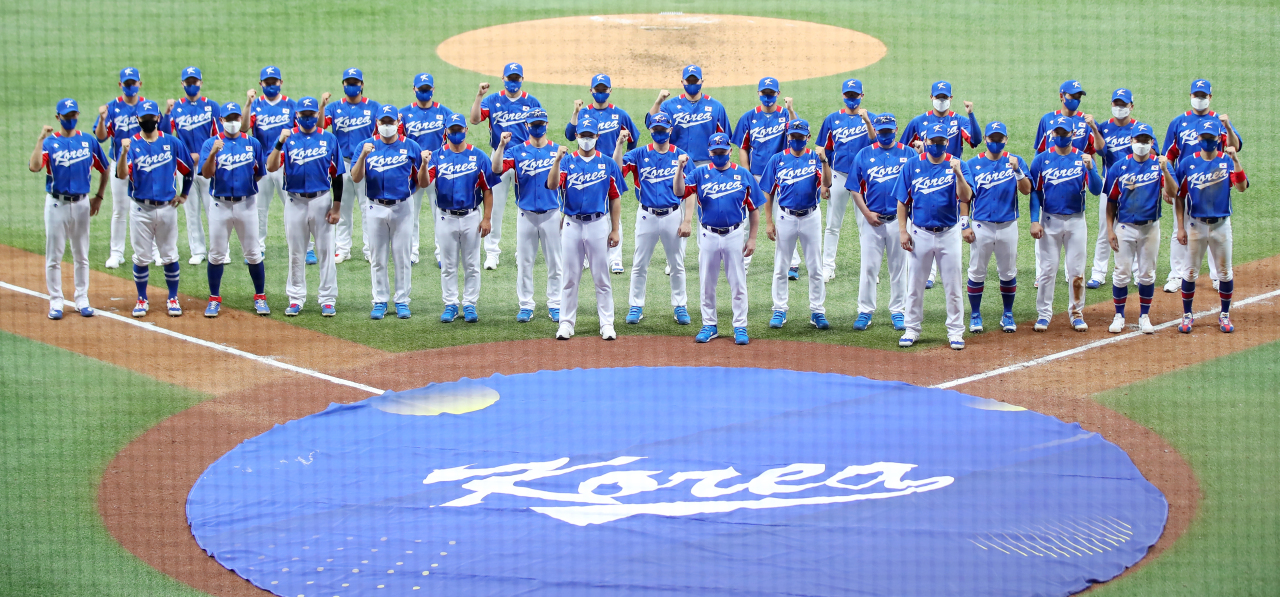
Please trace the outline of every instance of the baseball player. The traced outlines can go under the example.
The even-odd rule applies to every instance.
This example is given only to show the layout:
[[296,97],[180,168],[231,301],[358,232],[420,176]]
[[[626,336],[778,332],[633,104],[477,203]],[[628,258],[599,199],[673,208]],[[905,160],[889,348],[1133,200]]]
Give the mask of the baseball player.
[[[444,126],[453,112],[448,108],[433,100],[434,86],[433,76],[428,73],[418,73],[413,82],[416,102],[401,109],[400,114],[402,129],[402,134],[419,145],[420,149],[436,153],[444,145]],[[417,188],[413,195],[413,233],[410,262],[417,264],[420,260],[419,250],[420,242],[420,216],[425,194],[428,205],[434,207],[435,195],[435,186]],[[434,250],[438,268],[440,263],[440,250],[437,244]]]
[[[1142,124],[1132,117],[1133,102],[1132,91],[1120,87],[1113,92],[1112,109],[1113,117],[1107,121],[1098,125],[1104,141],[1100,153],[1103,160],[1104,172],[1109,172],[1112,166],[1132,155],[1133,131]],[[1103,234],[1099,234],[1096,242],[1091,276],[1086,286],[1090,289],[1099,288],[1105,281],[1112,250],[1110,240]],[[1099,210],[1100,214],[1099,231],[1107,230],[1107,218],[1108,192],[1104,192],[1100,197]],[[1159,143],[1153,137],[1152,142],[1158,149]],[[1135,264],[1131,264],[1130,272],[1134,271]]]
[[[277,66],[266,66],[260,70],[260,87],[263,95],[257,96],[257,90],[248,90],[245,108],[249,113],[249,133],[257,140],[265,153],[278,141],[281,131],[292,128],[296,114],[296,102],[281,92],[283,74]],[[288,201],[283,186],[283,169],[265,173],[258,183],[259,191],[254,201],[258,214],[258,234],[259,252],[265,254],[265,243],[268,233],[269,211],[273,199],[278,196],[282,207]],[[306,258],[306,264],[318,263],[314,251],[309,249]]]
[[[200,95],[202,84],[202,74],[198,67],[191,66],[182,70],[181,77],[185,97],[176,101],[168,99],[166,113],[169,125],[169,132],[178,138],[192,155],[192,163],[198,163],[200,151],[206,141],[219,133],[220,113],[218,104]],[[201,176],[195,176],[190,196],[182,205],[186,216],[187,233],[191,254],[189,264],[198,265],[204,261],[207,250],[203,221],[210,202],[209,179]]]
[[[177,317],[183,313],[177,298],[180,268],[177,246],[177,222],[176,207],[184,202],[192,184],[193,165],[191,155],[177,138],[161,131],[162,120],[158,105],[153,100],[143,100],[137,106],[138,125],[142,132],[121,141],[120,156],[116,164],[116,177],[128,180],[130,196],[134,203],[131,219],[131,238],[134,252],[133,263],[134,278],[138,291],[138,301],[132,313],[134,317],[144,317],[148,311],[147,288],[150,264],[157,260],[163,267],[168,290],[167,310],[170,316]],[[175,190],[175,177],[179,172],[182,176],[181,192]],[[159,254],[153,254],[153,248],[158,248]]]
[[[323,128],[332,127],[332,133],[338,140],[347,172],[343,187],[342,210],[335,238],[337,264],[349,260],[352,245],[354,207],[358,204],[362,213],[367,210],[368,203],[365,185],[356,183],[351,178],[353,161],[358,155],[362,144],[376,134],[376,116],[380,111],[381,105],[363,95],[363,75],[361,69],[349,68],[343,72],[343,86],[344,98],[339,102],[325,106]],[[362,251],[366,261],[371,261],[371,250],[368,227],[362,222]]]
[[[847,164],[849,171],[844,184],[859,212],[857,222],[859,231],[861,268],[857,303],[858,315],[853,327],[854,331],[863,331],[871,324],[877,304],[877,289],[882,260],[886,263],[889,275],[890,290],[889,310],[894,330],[904,331],[907,288],[907,256],[896,233],[897,225],[890,226],[897,218],[897,198],[894,193],[898,176],[905,165],[919,156],[915,150],[896,141],[896,117],[890,113],[880,113],[872,124],[876,142],[858,152]],[[837,173],[833,167],[833,185]]]
[[1011,333],[1016,331],[1016,322],[1013,315],[1013,306],[1016,295],[1019,195],[1029,195],[1033,184],[1027,174],[1031,169],[1022,157],[1006,151],[1008,136],[1006,125],[994,120],[985,127],[986,151],[967,162],[974,194],[971,204],[971,230],[962,231],[965,241],[971,244],[967,286],[971,310],[969,331],[976,334],[985,330],[981,310],[985,281],[991,257],[995,257],[1003,306],[1003,312],[1000,324],[1003,332]]
[[511,133],[504,132],[492,157],[493,174],[500,176],[514,169],[516,204],[520,211],[517,221],[516,253],[517,257],[517,274],[516,291],[519,309],[515,320],[522,323],[530,321],[535,307],[533,270],[540,244],[547,264],[546,303],[550,320],[559,323],[560,299],[563,288],[561,255],[560,208],[559,193],[547,187],[547,179],[559,147],[547,137],[548,116],[540,107],[527,112],[528,139],[522,144],[510,145]]
[[[824,120],[818,132],[817,144],[830,162],[833,173],[831,197],[827,205],[827,221],[823,241],[823,275],[826,282],[834,279],[840,232],[851,195],[851,189],[859,189],[859,183],[851,181],[856,156],[865,148],[876,143],[872,123],[877,116],[860,106],[864,98],[862,81],[856,79],[848,79],[842,85],[844,108],[828,115]],[[896,212],[889,195],[884,195],[888,209],[884,213]],[[870,311],[874,311],[874,283],[871,288]],[[889,245],[897,246],[897,238],[889,238]],[[895,271],[892,261],[889,267],[891,274]],[[894,303],[900,307],[901,297]],[[880,267],[877,260],[876,272]],[[896,129],[896,121],[891,128]],[[862,221],[858,227],[862,231]]]
[[493,189],[499,180],[492,170],[490,156],[466,142],[467,120],[461,114],[452,114],[446,122],[446,146],[430,156],[425,177],[419,179],[420,186],[436,185],[435,236],[441,251],[441,270],[442,296],[445,306],[441,316],[441,322],[449,323],[455,320],[459,312],[458,283],[458,270],[460,263],[464,273],[461,307],[466,323],[478,322],[477,304],[480,288],[480,263],[481,239],[492,233]]
[[634,235],[635,240],[628,312],[625,321],[629,324],[638,324],[643,317],[649,264],[656,245],[661,241],[670,268],[671,302],[677,325],[688,325],[691,321],[687,308],[686,269],[684,264],[685,244],[679,233],[680,224],[683,220],[682,198],[672,193],[672,183],[677,169],[684,169],[686,178],[693,167],[687,160],[685,166],[680,166],[680,157],[688,155],[670,142],[673,123],[664,112],[649,117],[650,134],[654,143],[622,153],[620,144],[615,150],[614,158],[621,168],[623,175],[632,174],[638,205]]
[[1033,328],[1037,332],[1046,331],[1052,315],[1055,281],[1060,265],[1064,265],[1069,283],[1068,312],[1072,327],[1082,333],[1089,328],[1083,318],[1085,291],[1085,272],[1088,229],[1085,217],[1085,192],[1096,195],[1102,191],[1102,182],[1095,168],[1092,155],[1078,149],[1072,144],[1078,129],[1070,116],[1058,116],[1051,125],[1049,137],[1052,149],[1037,154],[1029,168],[1033,186],[1030,197],[1031,236],[1036,239],[1037,267],[1037,305],[1038,317]]
[[[745,345],[749,343],[747,328],[748,305],[745,266],[741,260],[755,251],[759,217],[756,206],[761,203],[762,194],[753,176],[744,168],[730,162],[731,141],[726,133],[715,133],[708,138],[711,164],[694,168],[686,181],[684,169],[692,156],[680,156],[672,185],[674,194],[679,197],[695,197],[700,228],[698,237],[702,327],[694,339],[700,344],[718,337],[716,288],[722,263],[729,286],[733,317],[734,344]],[[691,205],[686,205],[679,233],[682,237],[690,236],[694,211]]]
[[[1096,153],[1098,148],[1103,147],[1104,141],[1092,116],[1079,110],[1082,99],[1086,94],[1077,80],[1069,80],[1060,85],[1060,96],[1061,108],[1043,115],[1038,125],[1033,147],[1036,153],[1049,151],[1053,148],[1050,140],[1052,128],[1060,117],[1067,117],[1074,128],[1074,135],[1071,145],[1080,151],[1092,155]],[[1036,272],[1040,270],[1040,255],[1036,254]],[[1100,227],[1098,243],[1102,240],[1102,231]],[[1040,281],[1038,276],[1034,286],[1039,287]],[[1105,215],[1099,214],[1099,223]],[[1105,198],[1099,197],[1100,202],[1105,202]]]
[[[738,146],[739,163],[751,172],[758,184],[769,160],[786,149],[786,135],[787,123],[796,117],[791,97],[784,98],[784,106],[777,106],[779,86],[776,78],[766,77],[759,80],[758,89],[760,105],[744,113],[739,119],[732,132],[731,141]],[[788,272],[788,279],[797,279],[801,257],[800,251],[794,251]],[[750,258],[743,260],[749,268]],[[776,213],[778,205],[775,201],[773,207]],[[777,218],[778,214],[774,213],[772,217]]]
[[[1192,82],[1190,89],[1190,101],[1192,109],[1174,118],[1168,127],[1162,152],[1175,164],[1181,156],[1192,154],[1200,149],[1200,132],[1203,128],[1203,122],[1210,120],[1220,121],[1224,129],[1224,135],[1219,144],[1223,148],[1232,147],[1237,151],[1242,150],[1243,140],[1226,114],[1219,114],[1210,109],[1212,97],[1212,85],[1207,79],[1198,79]],[[1180,287],[1187,268],[1192,265],[1186,262],[1188,246],[1177,242],[1175,234],[1170,240],[1170,272],[1163,290],[1168,293],[1176,292]],[[1209,258],[1210,276],[1216,287],[1220,278],[1216,258]]]
[[[1151,335],[1155,330],[1149,319],[1149,310],[1154,295],[1157,259],[1159,247],[1162,191],[1169,196],[1175,195],[1177,190],[1173,174],[1169,170],[1167,158],[1151,159],[1156,136],[1150,126],[1140,123],[1131,130],[1131,153],[1111,166],[1107,171],[1104,189],[1107,200],[1106,238],[1117,256],[1112,288],[1116,313],[1108,332],[1119,333],[1125,330],[1125,307],[1130,279],[1136,277],[1140,300],[1139,330]],[[1136,272],[1132,266],[1137,261]]]
[[[110,232],[110,252],[105,264],[108,269],[118,268],[123,262],[126,236],[129,232],[129,217],[132,210],[127,180],[115,177],[123,140],[135,136],[139,131],[137,108],[147,99],[139,94],[142,84],[139,71],[131,66],[120,70],[118,84],[122,95],[98,108],[98,116],[94,124],[94,136],[101,142],[111,139],[108,169],[111,174],[110,191],[112,198],[112,211]],[[163,130],[165,123],[163,117],[159,125]]]
[[[597,137],[596,151],[607,157],[614,156],[616,146],[625,143],[627,151],[635,149],[640,134],[628,113],[608,102],[611,92],[611,80],[608,75],[601,73],[592,77],[591,93],[594,102],[587,106],[588,114],[598,123],[599,131]],[[610,271],[616,275],[625,272],[622,261],[622,232],[619,228],[619,243],[609,249],[609,257]],[[576,124],[584,105],[581,100],[575,100],[574,109],[565,130],[566,139],[571,141],[576,139]],[[628,131],[625,141],[621,140],[620,135],[623,130]]]
[[1179,157],[1176,173],[1178,184],[1175,204],[1177,223],[1176,241],[1186,247],[1188,254],[1182,288],[1184,314],[1178,331],[1190,334],[1193,319],[1192,308],[1196,280],[1207,250],[1220,275],[1218,291],[1221,302],[1219,328],[1224,334],[1235,331],[1229,315],[1234,283],[1232,265],[1231,190],[1244,193],[1249,184],[1235,147],[1229,145],[1221,150],[1224,138],[1230,140],[1234,133],[1228,133],[1229,123],[1225,126],[1217,120],[1205,119],[1200,125],[1199,152],[1185,153]]
[[208,277],[210,296],[204,315],[211,318],[218,316],[221,306],[220,285],[225,265],[231,262],[229,255],[229,235],[234,230],[238,238],[254,289],[253,301],[256,313],[265,316],[271,314],[265,295],[265,268],[258,238],[258,211],[254,203],[259,191],[258,182],[266,172],[266,155],[257,139],[241,132],[244,114],[238,104],[230,102],[219,109],[221,133],[208,139],[202,144],[197,156],[198,172],[210,194],[208,211],[209,229]]
[[596,150],[598,123],[590,113],[580,117],[576,127],[578,150],[569,155],[565,146],[558,149],[546,182],[547,189],[560,190],[563,215],[561,264],[565,264],[561,316],[556,338],[567,341],[574,333],[578,304],[578,296],[582,270],[575,265],[584,259],[588,260],[595,284],[600,333],[604,340],[616,340],[614,324],[614,303],[608,267],[608,250],[620,242],[620,196],[628,189],[616,162]]
[[[520,144],[528,139],[528,131],[525,122],[528,111],[543,107],[536,98],[521,90],[523,79],[523,67],[517,63],[509,63],[504,68],[504,91],[486,95],[490,84],[481,83],[470,111],[470,121],[473,125],[489,119],[490,147],[496,149],[503,132],[511,132],[511,143]],[[496,269],[499,264],[501,248],[502,223],[508,192],[515,178],[515,171],[508,171],[492,189],[494,195],[492,220],[493,224],[492,230],[484,240],[485,261],[484,268],[490,270]]]
[[946,326],[950,347],[956,351],[965,347],[960,290],[961,270],[961,230],[969,229],[968,206],[972,195],[967,164],[947,151],[954,138],[947,123],[938,122],[912,135],[924,139],[923,150],[919,157],[910,159],[901,170],[894,193],[898,200],[897,213],[900,246],[908,253],[909,281],[904,333],[899,341],[899,347],[910,347],[919,339],[923,321],[923,298],[930,265],[938,262],[945,292]]
[[[71,247],[74,275],[76,308],[83,317],[92,317],[95,313],[88,301],[89,268],[88,253],[90,218],[99,212],[107,182],[107,158],[98,142],[77,130],[79,110],[75,99],[65,98],[58,102],[56,109],[59,131],[48,125],[44,126],[29,160],[30,172],[44,171],[46,175],[44,213],[46,236],[46,283],[50,302],[49,319],[58,320],[63,317],[63,303],[61,263],[68,241]],[[91,170],[99,171],[99,182],[96,193],[89,198]]]
[[[819,329],[829,329],[829,323],[825,316],[825,284],[821,262],[821,214],[819,209],[820,199],[830,197],[831,171],[825,156],[806,147],[811,134],[806,120],[794,119],[788,124],[786,130],[787,150],[773,156],[764,168],[759,187],[766,200],[766,236],[776,242],[773,284],[773,315],[769,324],[771,328],[781,328],[787,320],[789,289],[788,270],[798,242],[804,249],[809,280],[810,323]],[[772,205],[777,202],[779,214],[775,225]]]
[[267,159],[267,172],[283,170],[282,187],[288,198],[284,207],[285,230],[289,253],[286,293],[290,303],[285,312],[286,317],[300,314],[307,295],[306,268],[306,253],[309,240],[314,237],[317,250],[319,276],[318,299],[323,317],[333,317],[336,313],[337,288],[333,226],[339,222],[346,172],[339,142],[334,134],[319,126],[324,104],[309,96],[296,101],[296,127],[282,129]]
[[[411,197],[417,187],[422,164],[430,159],[430,154],[400,134],[401,124],[398,108],[390,104],[380,107],[378,114],[377,136],[364,142],[358,156],[353,163],[352,182],[365,185],[368,205],[362,218],[371,249],[372,308],[370,318],[378,321],[386,315],[388,297],[394,299],[396,315],[400,320],[412,317],[409,307],[411,288],[412,264],[410,260],[415,217]],[[395,262],[395,295],[390,297],[387,264],[389,250]]]

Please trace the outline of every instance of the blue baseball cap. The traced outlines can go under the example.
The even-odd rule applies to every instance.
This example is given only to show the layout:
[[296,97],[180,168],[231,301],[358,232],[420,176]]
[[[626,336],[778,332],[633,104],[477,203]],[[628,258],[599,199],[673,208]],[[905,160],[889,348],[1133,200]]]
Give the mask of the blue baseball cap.
[[585,133],[598,134],[598,121],[587,114],[580,115],[580,117],[576,126],[577,133],[580,134]]
[[140,81],[140,74],[137,68],[131,67],[125,67],[120,71],[119,78],[121,83],[131,80]]
[[1112,100],[1121,100],[1128,104],[1133,102],[1131,91],[1125,88],[1118,88],[1113,93]]
[[1225,135],[1225,131],[1220,121],[1215,119],[1205,119],[1202,123],[1197,126],[1197,135],[1202,135],[1208,133],[1218,136]]
[[317,112],[319,109],[319,102],[314,97],[306,96],[297,101],[296,106],[296,112],[308,111]]
[[65,115],[72,112],[78,112],[79,110],[76,100],[69,98],[64,98],[57,103],[57,114],[61,115]]
[[1141,135],[1148,135],[1154,139],[1155,135],[1153,129],[1148,125],[1144,123],[1137,123],[1133,130],[1131,137],[1135,138]]
[[842,93],[854,92],[859,94],[863,94],[863,86],[861,81],[857,79],[847,79],[842,86]]
[[925,136],[926,139],[940,138],[948,138],[948,128],[939,122],[928,127]]
[[720,149],[730,149],[730,140],[728,135],[724,133],[714,133],[709,139],[709,151]]
[[776,93],[779,92],[779,86],[777,78],[765,77],[760,80],[758,86],[758,91],[771,90]]
[[160,114],[158,106],[153,100],[146,100],[140,104],[137,113],[139,118],[143,116],[151,115],[158,116]]
[[200,68],[193,66],[183,69],[180,79],[184,80],[193,77],[202,80],[202,74]]
[[808,135],[810,131],[808,122],[802,119],[796,119],[789,122],[787,128],[787,134],[797,133],[801,133]]
[[698,66],[692,64],[685,67],[682,72],[682,80],[687,80],[688,77],[693,76],[699,80],[703,79],[702,69]]
[[602,84],[610,88],[612,87],[611,78],[606,74],[601,73],[594,76],[591,83],[590,87],[594,89],[594,87]]
[[663,127],[669,130],[673,127],[672,122],[669,116],[665,112],[660,112],[651,116],[648,128],[652,129],[656,127]]
[[891,113],[880,113],[873,121],[873,130],[877,130],[896,129],[896,117]]
[[343,73],[342,80],[351,79],[355,79],[363,82],[363,74],[360,68],[347,68]]
[[540,121],[543,122],[550,122],[547,113],[542,108],[535,108],[526,113],[524,121],[527,123]]
[[986,125],[984,132],[984,137],[989,136],[995,133],[1003,134],[1008,136],[1007,127],[1002,123],[998,121],[992,121]]
[[450,128],[453,126],[460,126],[467,129],[467,119],[460,114],[454,113],[450,115],[450,116],[446,124],[446,129]]
[[1207,94],[1212,94],[1211,82],[1206,79],[1198,79],[1193,81],[1190,87],[1190,93],[1203,92]]
[[504,79],[508,77],[513,74],[516,74],[523,77],[523,67],[518,63],[508,63],[504,68],[504,72],[503,77]]
[[377,119],[380,120],[383,118],[389,117],[399,120],[399,110],[394,105],[388,104],[384,104],[379,108]]
[[416,88],[426,85],[434,88],[434,80],[432,75],[428,73],[420,73],[415,76],[413,86]]
[[1051,131],[1061,129],[1070,132],[1074,134],[1075,129],[1073,120],[1064,116],[1060,116],[1053,121],[1053,126],[1051,127]]
[[952,97],[952,89],[951,84],[947,81],[936,81],[931,87],[931,96],[935,97],[939,95],[945,95],[948,97]]
[[277,67],[268,65],[260,70],[260,81],[265,81],[266,79],[273,78],[282,79],[282,71]]
[[240,105],[234,102],[226,102],[221,109],[221,117],[224,119],[231,115],[242,115],[242,111]]
[[1060,89],[1060,93],[1065,94],[1070,94],[1081,93],[1087,96],[1078,80],[1068,80],[1061,84]]

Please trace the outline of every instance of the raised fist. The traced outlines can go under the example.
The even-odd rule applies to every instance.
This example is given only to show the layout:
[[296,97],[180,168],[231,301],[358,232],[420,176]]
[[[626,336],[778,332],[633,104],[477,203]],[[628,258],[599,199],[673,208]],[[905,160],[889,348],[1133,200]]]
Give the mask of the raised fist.
[[630,140],[630,132],[627,128],[622,128],[619,133],[618,145],[622,145],[626,143]]
[[1225,126],[1229,126],[1229,119],[1228,115],[1224,114],[1218,114],[1218,117],[1221,123]]
[[1237,153],[1236,147],[1228,146],[1223,149],[1223,153],[1230,157],[1235,157]]
[[332,95],[330,92],[324,92],[321,96],[321,101],[326,103],[331,99]]
[[131,146],[132,138],[130,137],[125,137],[121,143],[122,151],[127,153]]
[[973,102],[969,101],[964,101],[963,104],[965,109],[967,113],[972,113],[973,109]]
[[224,146],[224,141],[220,138],[216,138],[211,148],[211,153],[216,153],[222,150]]
[[1017,160],[1016,156],[1009,156],[1009,166],[1010,170],[1015,171],[1015,172],[1021,170]]
[[1092,115],[1090,114],[1085,114],[1084,117],[1085,122],[1089,125],[1094,125],[1095,121]]
[[166,114],[171,112],[175,104],[175,100],[169,98],[166,102]]
[[670,97],[671,97],[671,92],[666,89],[661,89],[658,95],[659,102],[664,101]]
[[49,125],[43,125],[42,130],[40,137],[41,140],[48,138],[53,132],[53,127]]
[[867,109],[860,107],[855,110],[855,115],[862,117],[869,117],[869,113]]
[[950,166],[953,170],[958,171],[961,169],[962,162],[957,158],[952,158],[949,163]]
[[479,84],[478,90],[478,94],[481,95],[485,94],[489,90],[490,86],[488,82],[483,82]]
[[290,137],[291,133],[291,129],[287,128],[282,128],[279,138],[279,142],[284,142]]
[[684,168],[687,164],[689,160],[689,156],[686,154],[681,154],[678,159],[678,163],[679,167]]
[[248,103],[252,102],[256,96],[256,89],[249,89],[246,94]]
[[793,108],[793,97],[784,97],[784,107],[790,110]]
[[361,153],[361,157],[366,156],[371,153],[374,149],[373,143],[366,143],[362,146]]
[[1163,168],[1168,168],[1169,164],[1168,158],[1162,155],[1158,157],[1159,166]]
[[566,154],[568,150],[566,146],[560,144],[557,149],[556,158],[558,160],[563,158]]
[[423,150],[421,153],[421,159],[424,164],[430,161],[432,154],[431,150]]
[[574,101],[574,112],[576,113],[580,111],[584,104],[585,103],[581,100],[579,99]]
[[1082,161],[1086,168],[1093,168],[1093,157],[1089,154],[1082,154]]
[[98,115],[104,118],[107,116],[107,105],[103,105],[98,108]]
[[512,132],[502,132],[500,139],[500,143],[505,145],[505,144],[509,143],[512,137]]

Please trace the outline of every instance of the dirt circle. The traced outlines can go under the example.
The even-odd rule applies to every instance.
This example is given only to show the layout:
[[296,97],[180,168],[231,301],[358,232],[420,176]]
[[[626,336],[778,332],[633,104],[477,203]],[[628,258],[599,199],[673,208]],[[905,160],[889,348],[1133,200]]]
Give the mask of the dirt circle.
[[767,75],[785,81],[821,77],[863,68],[882,59],[888,50],[880,40],[860,32],[824,24],[782,19],[727,15],[667,13],[568,17],[510,23],[469,31],[444,40],[436,49],[439,56],[455,66],[501,78],[504,66],[514,60],[523,64],[526,81],[585,86],[596,73],[608,73],[615,88],[680,88],[680,70],[689,63],[702,66],[707,86],[718,87],[754,84]]

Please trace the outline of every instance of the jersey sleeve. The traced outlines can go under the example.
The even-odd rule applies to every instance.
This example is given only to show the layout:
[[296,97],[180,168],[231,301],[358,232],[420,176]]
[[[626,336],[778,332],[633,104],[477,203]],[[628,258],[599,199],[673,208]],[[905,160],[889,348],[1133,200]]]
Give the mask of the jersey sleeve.
[[95,139],[90,142],[90,150],[93,161],[92,167],[101,173],[106,174],[107,172],[108,159],[105,152],[100,144]]
[[572,121],[566,124],[565,131],[565,136],[567,141],[574,141],[576,138],[576,123]]
[[192,176],[194,168],[191,159],[191,155],[183,143],[175,138],[175,142],[172,146],[172,152],[177,162],[175,162],[177,169],[184,177],[188,177]]
[[[1177,130],[1180,119],[1176,118],[1170,122],[1167,129],[1164,144],[1162,147],[1162,152],[1169,160],[1176,160]],[[1174,153],[1170,153],[1172,150]]]
[[1103,181],[1097,170],[1096,160],[1085,168],[1085,174],[1088,192],[1094,196],[1101,194],[1103,187]]
[[252,146],[254,151],[254,174],[256,178],[260,178],[266,174],[266,162],[267,154],[258,140],[250,136],[248,139]]
[[750,149],[750,116],[752,112],[749,111],[741,116],[733,130],[731,136],[731,143],[743,149]]
[[489,119],[491,114],[494,101],[497,96],[496,92],[485,97],[481,102],[481,122]]
[[329,172],[330,177],[336,177],[347,172],[345,162],[343,159],[335,136],[330,132],[325,135],[328,141],[330,165]]
[[628,191],[629,189],[621,170],[616,163],[610,160],[606,162],[606,167],[609,172],[613,183],[610,198],[615,198]]
[[894,181],[892,194],[900,203],[911,206],[911,197],[909,191],[909,171],[907,167],[904,167]]
[[[478,169],[480,173],[477,183],[479,188],[486,189],[491,189],[501,181],[501,176],[493,172],[491,167],[482,167]],[[481,157],[487,157],[477,150],[477,153],[481,153]]]
[[[702,177],[702,173],[703,169],[697,168],[690,170],[686,168],[685,192],[682,199],[696,194]],[[692,165],[692,160],[690,160],[687,166]]]
[[915,139],[917,132],[917,124],[919,117],[914,117],[903,130],[899,140],[900,143],[910,146]]
[[744,206],[751,212],[755,211],[766,202],[762,189],[756,182],[753,176],[748,171],[745,177],[745,181],[748,186],[748,191],[744,198]]
[[862,153],[861,151],[855,156],[852,170],[846,179],[845,188],[852,192],[863,193],[863,180],[865,176],[865,170],[863,166]]
[[[831,137],[831,123],[833,119],[829,114],[824,120],[820,126],[816,140],[816,146],[824,148],[829,151],[834,148]],[[829,162],[834,156],[828,155]]]
[[1046,119],[1043,115],[1037,126],[1037,130],[1035,134],[1033,145],[1033,152],[1039,152],[1044,151],[1045,147]]
[[1104,179],[1103,188],[1105,195],[1109,202],[1116,202],[1120,195],[1118,181],[1121,165],[1120,163],[1116,163],[1109,168]]
[[766,164],[762,173],[759,185],[761,192],[766,193],[770,195],[774,195],[774,188],[777,184],[776,179],[776,173],[779,156],[784,154],[777,154],[770,158]]
[[626,111],[619,110],[621,114],[622,126],[627,129],[630,135],[627,145],[627,150],[634,150],[639,144],[640,133],[633,120]]
[[515,157],[515,151],[520,146],[508,146],[504,151],[501,163],[501,171],[496,173],[500,175],[514,168],[516,160]]
[[438,174],[438,168],[440,161],[440,156],[444,148],[441,148],[441,151],[434,152],[426,165],[429,175],[430,181],[434,182]]
[[318,125],[321,130],[327,130],[332,124],[335,114],[336,116],[337,103],[326,104],[323,117],[319,119],[319,123]]
[[623,154],[623,166],[621,171],[623,178],[629,174],[633,176],[634,185],[639,186],[639,176],[638,169],[636,165],[636,161],[641,150],[639,149],[633,149]]
[[716,108],[716,132],[720,132],[729,133],[732,129],[725,108],[721,105],[718,104]]
[[210,102],[212,118],[210,130],[210,136],[217,136],[221,131],[221,107],[215,102]]
[[212,146],[216,142],[216,138],[210,138],[203,143],[198,153],[198,161],[196,162],[195,169],[198,175],[203,176],[203,166],[207,161],[212,150]]
[[1182,198],[1186,198],[1188,194],[1188,187],[1186,179],[1187,175],[1187,161],[1179,161],[1176,168],[1175,173],[1176,183],[1178,187],[1177,196]]

